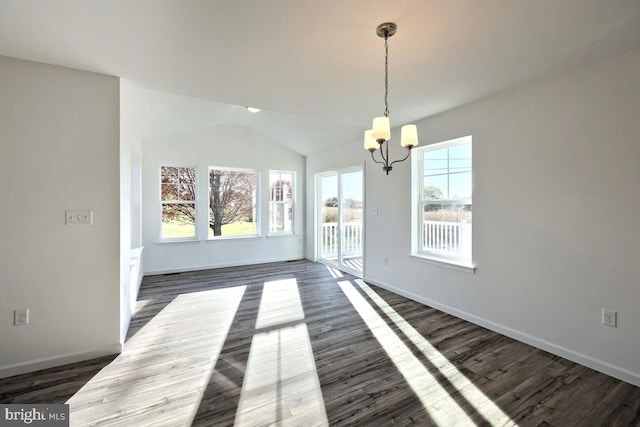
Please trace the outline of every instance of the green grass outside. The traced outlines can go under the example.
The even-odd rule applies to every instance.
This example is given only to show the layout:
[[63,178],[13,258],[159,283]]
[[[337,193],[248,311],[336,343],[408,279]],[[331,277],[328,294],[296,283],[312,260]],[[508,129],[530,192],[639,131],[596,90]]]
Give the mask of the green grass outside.
[[162,223],[162,238],[187,238],[195,236],[195,226],[192,224],[187,224],[175,222],[169,223]]
[[[162,223],[162,238],[191,238],[195,237],[195,226],[192,224],[187,224],[175,222],[170,223]],[[222,226],[222,237],[229,236],[233,236],[256,235],[256,231],[257,227],[256,223],[240,222],[236,222]],[[208,237],[213,237],[213,230],[209,229]]]
[[[229,236],[237,236],[252,235],[256,235],[257,223],[241,222],[235,222],[228,224],[222,226],[222,237]],[[213,237],[213,230],[209,228],[209,237]]]

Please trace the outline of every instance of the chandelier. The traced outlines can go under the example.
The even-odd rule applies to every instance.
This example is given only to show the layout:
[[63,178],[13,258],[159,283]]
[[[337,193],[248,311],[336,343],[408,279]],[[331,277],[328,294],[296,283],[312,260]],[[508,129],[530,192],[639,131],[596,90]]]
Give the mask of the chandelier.
[[[365,131],[364,138],[364,148],[369,151],[374,162],[383,165],[382,169],[388,174],[392,169],[393,164],[404,161],[409,157],[411,149],[418,144],[417,130],[416,125],[405,125],[401,127],[401,139],[400,144],[407,149],[407,154],[404,158],[397,160],[391,162],[389,156],[389,142],[391,138],[388,102],[388,58],[389,54],[388,39],[396,33],[397,27],[396,23],[383,23],[378,26],[376,32],[378,36],[384,38],[385,44],[385,92],[384,99],[385,105],[384,116],[374,118],[373,121],[372,129]],[[374,152],[380,147],[380,155],[382,161],[375,159]]]

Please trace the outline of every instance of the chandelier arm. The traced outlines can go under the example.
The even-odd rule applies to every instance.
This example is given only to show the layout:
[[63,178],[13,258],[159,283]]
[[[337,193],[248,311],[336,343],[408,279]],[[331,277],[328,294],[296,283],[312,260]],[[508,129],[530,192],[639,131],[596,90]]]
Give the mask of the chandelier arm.
[[[381,156],[384,161],[385,166],[388,165],[389,160],[388,149],[388,142],[384,143],[385,147],[384,147],[385,149],[383,149],[382,144],[380,144],[380,152]],[[385,150],[386,149],[387,154],[386,157],[384,152]]]
[[374,151],[370,151],[372,159],[375,163],[381,164],[385,166],[386,166],[386,163],[381,161],[376,160],[374,156]]
[[409,148],[407,154],[404,158],[397,160],[393,161],[389,166],[391,166],[396,163],[404,161],[410,156],[411,152],[411,148]]

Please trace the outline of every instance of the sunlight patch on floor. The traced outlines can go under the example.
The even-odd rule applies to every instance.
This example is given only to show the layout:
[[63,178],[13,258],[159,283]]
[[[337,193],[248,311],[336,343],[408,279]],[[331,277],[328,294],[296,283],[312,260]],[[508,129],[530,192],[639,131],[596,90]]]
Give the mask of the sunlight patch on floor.
[[341,278],[343,277],[343,273],[339,270],[333,267],[326,265],[325,266],[326,268],[330,274],[334,279],[337,278]]
[[283,328],[255,335],[252,342],[235,423],[236,426],[279,425],[328,426],[326,413],[306,324],[302,323],[295,326]]
[[362,280],[356,278],[355,282],[369,297],[397,326],[438,370],[464,397],[491,425],[513,425],[514,421],[508,416],[490,399],[465,376],[398,313],[390,306]]
[[283,324],[304,319],[304,314],[298,288],[296,278],[265,282],[264,285],[259,310],[256,322],[256,329],[260,329]]
[[196,412],[245,290],[246,286],[234,287],[179,295],[133,336],[127,343],[123,352],[67,401],[70,406],[70,422],[71,426],[102,425],[158,425],[189,426]]
[[[352,270],[359,276],[363,273],[364,269],[364,263],[363,258],[361,255],[343,257],[342,262],[340,262],[338,257],[321,257],[326,261],[336,265],[340,265],[347,268]],[[334,268],[327,265],[327,268],[334,278],[343,277],[343,275],[339,270]],[[334,275],[333,272],[339,272],[339,275]]]
[[[308,331],[306,323],[301,322],[296,324],[257,333],[253,336],[235,421],[235,426],[289,425],[310,426],[328,426],[328,422]],[[296,280],[292,279],[265,283],[260,304],[256,329],[276,326],[305,319]]]
[[354,287],[349,281],[340,281],[338,284],[374,336],[422,403],[429,415],[438,426],[475,425],[473,421],[426,368],[365,299]]

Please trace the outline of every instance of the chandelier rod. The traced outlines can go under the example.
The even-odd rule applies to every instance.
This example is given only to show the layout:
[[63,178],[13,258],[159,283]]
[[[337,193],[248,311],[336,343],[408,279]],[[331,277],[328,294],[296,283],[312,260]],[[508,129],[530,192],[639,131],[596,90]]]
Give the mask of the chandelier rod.
[[388,39],[389,36],[387,31],[385,31],[384,39],[385,41],[385,94],[384,98],[385,106],[384,116],[387,117],[389,116],[388,97],[388,92],[389,88],[388,83],[388,58],[389,54]]

